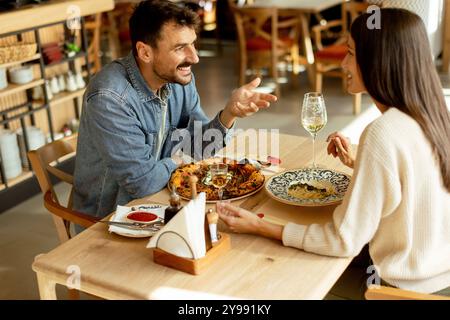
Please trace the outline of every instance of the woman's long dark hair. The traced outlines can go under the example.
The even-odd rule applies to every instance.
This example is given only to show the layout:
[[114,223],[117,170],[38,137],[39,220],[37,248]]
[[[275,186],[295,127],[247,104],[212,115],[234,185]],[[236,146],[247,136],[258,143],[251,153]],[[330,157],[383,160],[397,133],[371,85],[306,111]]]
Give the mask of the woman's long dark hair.
[[354,20],[351,29],[351,35],[355,43],[356,57],[364,84],[371,97],[380,103],[388,107],[394,107],[409,115],[417,121],[429,141],[438,160],[445,188],[450,192],[450,114],[447,108],[441,84],[434,64],[426,30],[423,22],[419,16],[407,10],[394,8],[384,8],[379,10],[381,15],[381,29],[368,28],[367,20],[372,16],[366,12]]

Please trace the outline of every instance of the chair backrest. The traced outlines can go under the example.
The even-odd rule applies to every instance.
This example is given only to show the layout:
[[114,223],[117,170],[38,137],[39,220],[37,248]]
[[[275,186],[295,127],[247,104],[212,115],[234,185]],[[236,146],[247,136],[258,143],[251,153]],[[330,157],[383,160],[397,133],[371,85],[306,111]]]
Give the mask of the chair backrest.
[[[369,4],[365,2],[355,2],[355,0],[342,0],[341,11],[341,19],[337,20],[325,21],[319,25],[313,27],[313,34],[317,49],[321,51],[324,47],[321,41],[325,39],[329,40],[333,40],[334,44],[340,45],[346,43],[348,35],[350,30],[349,29],[352,22],[354,20],[361,14],[366,11],[369,6]],[[334,28],[338,28],[338,31],[333,31]]]
[[282,35],[288,36],[294,40],[297,40],[300,32],[300,25],[298,15],[291,11],[287,10],[280,10],[274,7],[257,7],[242,5],[234,0],[229,0],[229,6],[233,13],[235,18],[239,41],[245,41],[250,38],[259,37],[274,44],[279,48],[285,47],[286,43],[282,41],[279,36]]
[[366,300],[450,300],[450,297],[434,295],[432,294],[423,294],[415,292],[394,288],[383,286],[372,286],[367,289],[365,296]]
[[369,6],[370,5],[366,2],[357,2],[354,0],[343,0],[342,9],[343,31],[344,34],[347,34],[349,30],[348,30],[353,20],[354,20],[360,15],[366,11]]
[[54,141],[36,150],[29,151],[27,155],[33,170],[35,174],[44,197],[44,205],[52,214],[56,227],[60,241],[64,242],[70,239],[70,222],[75,223],[84,227],[88,227],[95,223],[98,219],[72,210],[72,188],[67,206],[62,205],[58,198],[53,186],[51,175],[73,186],[73,176],[57,168],[53,165],[56,161],[75,152],[77,139],[75,135],[71,137]]
[[271,42],[273,51],[276,47],[276,44],[278,40],[278,30],[277,8],[257,8],[241,6],[237,6],[233,0],[229,0],[230,7],[234,15],[238,36],[239,46],[241,50],[246,50],[246,43],[248,39],[258,37]]

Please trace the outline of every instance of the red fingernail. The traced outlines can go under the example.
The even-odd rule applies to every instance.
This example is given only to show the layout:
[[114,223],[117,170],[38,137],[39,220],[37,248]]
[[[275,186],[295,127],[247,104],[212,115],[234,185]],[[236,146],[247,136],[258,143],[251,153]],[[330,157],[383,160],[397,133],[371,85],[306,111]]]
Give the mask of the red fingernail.
[[262,213],[258,213],[257,216],[262,219],[263,217],[264,219],[264,214]]
[[271,163],[272,164],[281,164],[281,159],[271,156],[268,156],[267,159],[267,161]]

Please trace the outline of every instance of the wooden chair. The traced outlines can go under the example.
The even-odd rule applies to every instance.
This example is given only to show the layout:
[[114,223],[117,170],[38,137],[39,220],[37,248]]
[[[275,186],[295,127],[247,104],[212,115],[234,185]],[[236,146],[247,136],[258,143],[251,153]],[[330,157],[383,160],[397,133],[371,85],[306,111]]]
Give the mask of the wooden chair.
[[449,73],[450,59],[450,0],[446,0],[445,3],[444,33],[443,50],[443,56],[442,60],[443,62],[442,66],[443,72]]
[[[200,32],[213,32],[216,39],[217,50],[220,55],[222,54],[222,44],[220,36],[217,11],[217,0],[185,0],[181,2],[186,6],[198,14],[201,22],[200,28]],[[197,40],[200,47],[202,40],[201,35],[199,33]]]
[[63,206],[59,200],[55,191],[50,177],[51,175],[73,186],[73,176],[59,169],[52,165],[56,160],[75,152],[76,148],[76,136],[71,138],[58,140],[48,144],[36,150],[28,151],[28,157],[39,184],[44,197],[44,205],[51,213],[55,224],[60,242],[63,243],[71,238],[70,229],[70,224],[74,223],[87,228],[95,223],[100,219],[72,210],[72,192],[71,192],[67,206]]
[[101,65],[100,48],[100,39],[102,19],[102,13],[98,13],[87,19],[86,18],[85,27],[86,31],[90,37],[89,36],[88,53],[88,60],[92,65],[90,69],[91,73],[93,74],[97,72],[101,69],[102,63]]
[[415,292],[394,288],[383,286],[370,286],[365,293],[365,298],[368,300],[450,300],[450,297],[434,295],[430,294],[423,294]]
[[[329,21],[324,24],[313,27],[313,35],[316,47],[315,58],[315,91],[322,92],[323,75],[338,77],[342,78],[343,89],[346,93],[347,83],[347,75],[341,70],[341,64],[347,53],[347,39],[349,32],[349,22],[354,20],[358,15],[367,10],[369,4],[345,0],[343,0],[342,9],[342,20],[337,20]],[[332,45],[324,46],[322,42],[322,33],[332,33],[333,28],[338,28],[338,38]],[[362,93],[353,95],[353,112],[355,115],[360,113],[361,109],[361,103]]]
[[276,8],[263,8],[242,6],[238,6],[235,1],[229,0],[229,6],[233,13],[235,19],[238,37],[239,47],[239,86],[245,84],[246,80],[246,73],[247,69],[257,70],[259,76],[262,68],[269,68],[272,77],[276,84],[275,91],[276,95],[280,96],[277,65],[280,60],[284,60],[292,64],[293,76],[295,77],[299,72],[299,66],[307,64],[307,61],[299,55],[299,46],[300,24],[298,16],[294,13],[284,10],[279,10]]
[[114,9],[105,13],[104,15],[102,32],[105,32],[108,39],[108,44],[110,51],[110,57],[112,61],[128,53],[131,48],[131,41],[128,22],[134,10],[136,2],[130,1],[122,1],[118,2],[116,1]]

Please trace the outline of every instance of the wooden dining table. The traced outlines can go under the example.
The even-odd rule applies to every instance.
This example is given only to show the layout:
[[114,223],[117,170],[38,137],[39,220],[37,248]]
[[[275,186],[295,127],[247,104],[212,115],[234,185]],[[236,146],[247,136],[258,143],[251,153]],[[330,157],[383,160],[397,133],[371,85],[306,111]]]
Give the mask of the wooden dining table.
[[313,66],[315,61],[314,56],[313,46],[311,38],[309,22],[311,14],[319,14],[323,11],[343,3],[343,0],[254,0],[245,6],[254,7],[274,7],[279,9],[292,11],[298,14],[301,25],[302,35],[303,36],[302,40],[304,52],[304,57],[307,62],[306,66],[309,80],[311,86],[314,87],[314,70]]
[[[283,246],[281,242],[254,235],[231,233],[224,224],[219,223],[219,230],[228,233],[231,239],[231,249],[220,256],[200,275],[193,275],[154,263],[151,249],[146,248],[149,238],[130,238],[108,232],[108,225],[98,223],[47,253],[36,256],[32,268],[36,273],[41,299],[56,299],[55,285],[73,286],[74,275],[78,276],[77,289],[105,299],[297,299],[323,299],[353,259],[317,255],[293,248]],[[263,213],[275,223],[284,224],[289,221],[306,225],[314,223],[323,224],[331,221],[333,211],[336,206],[302,207],[281,203],[268,196],[264,188],[258,193],[232,203],[255,213]],[[281,160],[281,165],[262,171],[267,177],[287,169],[301,168],[311,164],[312,158],[312,142],[309,138],[275,133],[275,135],[258,136],[259,141],[266,139],[269,154],[278,156]],[[324,167],[351,174],[351,170],[341,164],[339,160],[327,155],[325,142],[316,142],[316,162]],[[129,205],[156,203],[168,205],[169,191],[165,189],[157,193],[134,201]],[[236,143],[232,143],[222,152],[228,156],[238,153]],[[243,135],[245,140],[246,131],[233,140],[234,142]],[[249,147],[254,146],[254,140]],[[265,145],[258,142],[258,146]]]

